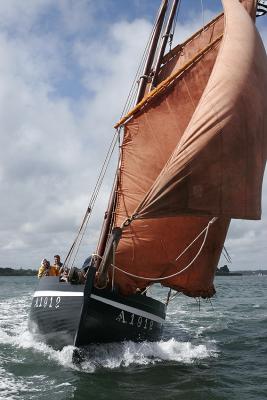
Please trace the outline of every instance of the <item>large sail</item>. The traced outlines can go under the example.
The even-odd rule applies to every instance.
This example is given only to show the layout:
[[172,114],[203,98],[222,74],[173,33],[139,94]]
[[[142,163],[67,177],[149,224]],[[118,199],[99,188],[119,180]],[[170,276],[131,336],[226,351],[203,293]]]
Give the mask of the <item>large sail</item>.
[[267,60],[264,47],[251,19],[239,2],[227,0],[225,4],[226,12],[226,26],[222,45],[206,89],[188,126],[166,166],[144,200],[137,209],[138,218],[149,218],[181,214],[208,215],[245,219],[259,219],[261,214],[261,188],[266,159],[267,145]]
[[[228,217],[221,217],[211,225],[205,244],[202,236],[194,240],[210,221],[209,212],[200,217],[194,213],[187,216],[180,212],[168,214],[168,209],[161,213],[161,218],[156,218],[154,213],[150,217],[147,212],[151,194],[150,189],[161,172],[169,158],[176,152],[177,143],[183,143],[192,117],[198,109],[204,92],[212,73],[219,49],[224,26],[223,19],[219,17],[188,41],[175,52],[165,57],[166,62],[161,71],[161,79],[168,78],[171,74],[175,74],[175,79],[171,80],[158,95],[152,96],[134,116],[125,125],[125,133],[123,143],[117,201],[115,213],[115,225],[119,227],[125,219],[133,214],[148,192],[149,193],[138,212],[147,219],[135,220],[124,230],[116,254],[116,265],[134,276],[129,276],[117,270],[115,272],[115,283],[124,294],[133,293],[137,287],[142,288],[149,284],[153,279],[173,275],[180,271],[185,270],[181,273],[160,282],[181,291],[188,295],[207,297],[214,295],[213,279],[215,269],[217,265],[230,221]],[[225,0],[227,19],[233,20],[232,8],[239,7],[242,13],[248,14],[237,0]],[[247,0],[242,3],[254,18],[255,12],[255,2]],[[200,196],[202,190],[195,187],[194,192]],[[203,244],[203,248],[197,258],[196,256]],[[243,43],[248,39],[240,36]],[[144,277],[147,279],[139,279],[135,276]]]

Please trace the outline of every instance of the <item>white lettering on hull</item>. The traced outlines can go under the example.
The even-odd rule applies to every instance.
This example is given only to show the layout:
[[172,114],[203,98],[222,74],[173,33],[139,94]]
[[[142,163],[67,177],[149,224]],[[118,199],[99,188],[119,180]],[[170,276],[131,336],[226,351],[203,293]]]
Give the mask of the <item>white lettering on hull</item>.
[[121,311],[121,312],[116,319],[116,321],[120,322],[124,324],[128,323],[125,321],[124,311]]
[[34,308],[54,308],[56,309],[60,307],[61,297],[57,296],[57,297],[50,296],[52,297],[44,296],[46,297],[40,296],[42,297],[35,297],[35,298]]
[[[164,319],[156,315],[128,305],[103,297],[97,295],[91,294],[91,298],[100,302],[111,306],[121,310],[121,311],[125,311],[131,314],[131,318],[129,322],[126,322],[131,325],[135,325],[139,328],[138,324],[142,327],[144,322],[144,329],[149,329],[149,325],[148,320],[156,322],[161,324],[165,322]],[[36,298],[57,297],[55,298],[66,297],[81,297],[85,294],[82,292],[61,291],[45,290],[39,290],[34,293],[33,297]],[[38,304],[38,307],[42,307],[43,301],[37,300]],[[135,321],[135,316],[142,318]],[[119,321],[123,323],[125,322]],[[152,328],[152,323],[151,328]]]
[[129,318],[126,317],[124,311],[122,310],[118,316],[117,315],[116,321],[123,324],[127,324],[132,326],[136,326],[137,328],[141,328],[145,330],[152,330],[154,323],[154,321],[147,318],[144,318],[135,314],[131,314]]
[[126,311],[137,316],[140,316],[151,320],[155,322],[162,323],[166,322],[163,318],[159,317],[156,315],[131,306],[126,305],[122,303],[119,303],[115,301],[102,297],[92,294],[91,293],[91,298],[120,309],[121,310]]

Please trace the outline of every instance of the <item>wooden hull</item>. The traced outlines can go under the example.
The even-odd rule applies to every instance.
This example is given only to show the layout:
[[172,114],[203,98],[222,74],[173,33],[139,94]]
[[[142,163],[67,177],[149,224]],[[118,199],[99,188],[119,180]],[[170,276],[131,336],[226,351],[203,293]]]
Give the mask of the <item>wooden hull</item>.
[[34,294],[30,312],[29,325],[30,331],[38,336],[43,341],[55,348],[60,349],[67,345],[74,345],[78,347],[83,347],[92,343],[98,343],[115,342],[127,340],[136,341],[155,341],[161,339],[162,326],[165,319],[165,305],[149,297],[142,295],[134,295],[126,297],[120,295],[107,289],[101,290],[92,287],[88,292],[86,285],[79,284],[61,283],[57,277],[45,277],[40,279],[38,287]]

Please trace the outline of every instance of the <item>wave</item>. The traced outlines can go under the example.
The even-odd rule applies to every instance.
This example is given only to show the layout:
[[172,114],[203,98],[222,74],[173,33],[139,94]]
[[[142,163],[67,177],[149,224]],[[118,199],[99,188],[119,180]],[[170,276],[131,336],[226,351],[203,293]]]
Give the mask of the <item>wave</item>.
[[152,365],[158,363],[174,362],[186,364],[190,364],[198,360],[217,356],[217,351],[214,343],[195,345],[189,342],[179,342],[173,338],[167,341],[161,341],[153,343],[149,342],[138,343],[130,342],[116,343],[97,345],[93,345],[89,347],[88,352],[90,359],[81,363],[81,368],[90,372],[94,371],[98,368],[105,368],[114,369],[123,367],[127,367],[135,365]]
[[19,298],[6,299],[1,303],[2,311],[0,318],[0,346],[11,346],[15,349],[29,349],[36,354],[62,366],[76,370],[81,370],[85,372],[92,373],[101,368],[111,369],[122,368],[136,365],[141,366],[152,365],[160,363],[176,362],[177,363],[189,364],[211,357],[216,357],[218,353],[214,342],[206,340],[205,343],[195,344],[189,340],[183,341],[168,337],[168,339],[157,342],[150,342],[136,343],[128,341],[121,343],[113,343],[97,345],[93,344],[86,349],[85,358],[78,364],[73,361],[73,353],[76,349],[72,346],[67,346],[60,350],[55,350],[49,346],[37,340],[27,329],[27,324],[29,305],[31,300],[29,294]]
[[60,350],[55,350],[49,346],[41,342],[37,341],[27,329],[25,331],[25,324],[22,324],[20,332],[14,335],[7,334],[0,329],[0,344],[8,344],[14,346],[18,349],[30,349],[34,352],[51,360],[62,366],[77,370],[82,370],[86,372],[92,373],[101,368],[112,369],[124,367],[128,367],[132,365],[152,365],[157,363],[172,362],[190,364],[203,359],[213,357],[217,357],[218,352],[215,343],[211,341],[204,344],[193,344],[189,342],[180,342],[173,338],[166,341],[137,343],[128,341],[120,343],[98,344],[93,344],[87,347],[82,360],[78,365],[73,358],[73,354],[77,349],[73,346],[67,346]]

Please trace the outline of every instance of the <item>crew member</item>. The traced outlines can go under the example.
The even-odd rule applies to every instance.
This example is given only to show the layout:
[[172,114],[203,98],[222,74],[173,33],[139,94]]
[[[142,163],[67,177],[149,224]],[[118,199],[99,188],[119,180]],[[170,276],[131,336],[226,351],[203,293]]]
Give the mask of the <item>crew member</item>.
[[49,261],[47,259],[43,259],[41,263],[41,265],[38,272],[38,278],[42,278],[44,276],[58,276],[59,274],[58,269],[53,266],[51,266]]
[[57,268],[58,274],[58,275],[62,273],[64,271],[61,271],[61,269],[63,265],[63,264],[60,259],[60,256],[59,255],[55,255],[54,258],[54,262],[53,266],[56,270]]

